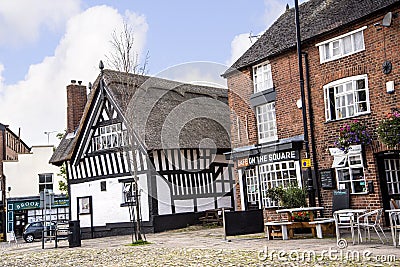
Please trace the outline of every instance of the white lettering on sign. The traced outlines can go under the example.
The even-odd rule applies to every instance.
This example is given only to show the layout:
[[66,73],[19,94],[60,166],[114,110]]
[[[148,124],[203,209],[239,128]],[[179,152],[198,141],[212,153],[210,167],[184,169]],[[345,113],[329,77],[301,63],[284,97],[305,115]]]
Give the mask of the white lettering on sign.
[[238,160],[238,167],[243,167],[251,165],[263,164],[268,163],[280,161],[293,160],[297,159],[297,155],[296,151],[286,151],[284,152],[278,152],[270,153],[258,156],[255,156],[243,159]]

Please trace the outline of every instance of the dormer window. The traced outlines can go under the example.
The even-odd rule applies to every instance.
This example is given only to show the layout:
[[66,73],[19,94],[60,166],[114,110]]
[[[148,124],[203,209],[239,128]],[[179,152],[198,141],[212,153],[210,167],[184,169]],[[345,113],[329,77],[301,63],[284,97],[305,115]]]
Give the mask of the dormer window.
[[364,38],[363,31],[367,28],[366,26],[361,28],[354,31],[348,33],[317,44],[315,45],[319,47],[320,59],[320,64],[330,61],[338,59],[352,54],[365,50]]
[[273,84],[271,68],[271,64],[264,63],[253,67],[253,77],[254,89],[254,93],[257,93],[268,89],[272,89],[273,88]]

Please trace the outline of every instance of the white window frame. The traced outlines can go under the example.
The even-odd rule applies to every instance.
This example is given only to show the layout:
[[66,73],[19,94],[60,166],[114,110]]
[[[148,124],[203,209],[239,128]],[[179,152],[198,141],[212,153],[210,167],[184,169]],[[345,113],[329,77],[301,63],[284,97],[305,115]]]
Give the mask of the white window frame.
[[[352,146],[348,153],[346,154],[342,151],[336,148],[330,149],[331,153],[334,157],[334,160],[332,166],[335,170],[337,179],[337,185],[338,189],[349,188],[350,193],[355,195],[358,194],[367,194],[367,182],[365,176],[365,171],[361,147],[360,144],[356,146]],[[364,190],[360,192],[355,192],[356,186],[355,188],[355,183],[364,183]],[[355,177],[355,171],[361,169],[363,175],[361,179],[359,177]],[[342,175],[339,174],[348,171],[348,180],[341,180]],[[358,158],[359,163],[352,163],[352,158]],[[347,158],[344,160],[344,164],[337,164],[338,162],[343,160],[343,158]],[[346,184],[350,184],[350,186],[341,186]]]
[[[342,35],[336,37],[317,44],[315,45],[319,48],[320,60],[320,64],[339,59],[365,50],[365,46],[364,31],[368,26],[365,26],[358,29]],[[351,37],[351,52],[346,52],[344,47],[344,41],[346,37]],[[355,44],[355,35],[361,33],[362,39],[362,47],[357,48]],[[333,52],[335,48],[339,49],[338,54],[334,56]],[[328,53],[326,52],[328,48]]]
[[112,148],[116,148],[128,145],[127,131],[122,128],[122,123],[118,123],[99,127],[97,130],[97,134],[92,138],[92,151],[96,151],[108,149]]
[[250,168],[252,169],[248,169],[244,170],[244,177],[246,180],[246,198],[248,203],[254,203],[259,204],[259,184],[257,172],[256,169],[258,168]]
[[[285,161],[269,163],[258,166],[259,173],[261,186],[261,191],[263,207],[277,207],[279,204],[266,197],[266,193],[268,189],[277,187],[281,186],[284,188],[286,188],[295,182],[302,189],[300,166],[299,161],[291,161]],[[291,176],[291,173],[295,175],[295,177]]]
[[271,64],[269,63],[263,63],[253,67],[253,77],[254,93],[256,93],[273,88],[273,80],[272,75]]
[[385,171],[386,182],[388,187],[388,192],[392,194],[399,195],[400,193],[400,176],[399,171],[400,171],[399,167],[400,163],[399,164],[400,159],[384,159]]
[[[324,92],[325,112],[326,121],[338,120],[343,119],[354,117],[370,113],[370,106],[369,93],[368,78],[367,73],[363,75],[353,76],[331,82],[323,87]],[[357,81],[364,80],[365,88],[359,89],[357,87]],[[353,115],[343,115],[339,109],[345,109],[347,113],[348,111],[353,110]],[[335,118],[332,117],[331,103],[334,103],[334,108]],[[343,99],[347,102],[343,105],[338,106],[338,102]],[[351,84],[351,90],[345,92],[345,86]],[[361,100],[359,99],[362,92],[366,93],[365,94],[365,100]],[[348,96],[352,96],[352,103],[348,103]],[[342,92],[338,92],[338,88],[342,85]],[[366,110],[361,109],[364,102]],[[331,99],[331,92],[333,89],[333,99]]]
[[256,112],[257,128],[258,137],[259,143],[263,143],[271,141],[275,141],[278,140],[277,129],[276,119],[275,106],[275,102],[272,102],[261,105],[255,107]]

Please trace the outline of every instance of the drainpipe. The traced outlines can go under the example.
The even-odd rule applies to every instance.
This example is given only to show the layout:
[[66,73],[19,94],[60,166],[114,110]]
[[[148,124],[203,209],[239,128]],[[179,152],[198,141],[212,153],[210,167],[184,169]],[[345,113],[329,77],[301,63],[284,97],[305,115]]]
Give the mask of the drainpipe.
[[[295,0],[295,13],[296,35],[297,53],[298,59],[298,63],[299,79],[301,95],[302,107],[302,114],[304,135],[305,159],[309,159],[310,155],[309,142],[308,130],[307,119],[307,114],[305,102],[304,78],[303,75],[303,67],[301,51],[301,43],[300,26],[299,13],[298,0]],[[307,189],[309,202],[309,206],[316,206],[315,199],[315,195],[312,176],[311,173],[311,167],[308,166],[304,168],[303,175],[303,181],[307,181]]]
[[308,53],[304,52],[302,52],[303,57],[304,55],[305,66],[305,70],[307,89],[307,98],[309,114],[310,126],[311,131],[310,133],[311,143],[312,157],[314,165],[314,171],[316,179],[316,190],[318,201],[319,206],[323,206],[322,200],[319,183],[318,184],[319,170],[317,158],[315,140],[315,134],[313,129],[315,128],[314,117],[312,105],[311,89],[310,82],[309,66]]

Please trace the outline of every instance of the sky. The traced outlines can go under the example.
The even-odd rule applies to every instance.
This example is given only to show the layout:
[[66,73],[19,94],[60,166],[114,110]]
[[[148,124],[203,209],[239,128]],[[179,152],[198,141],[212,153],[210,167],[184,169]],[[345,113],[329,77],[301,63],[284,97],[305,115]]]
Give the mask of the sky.
[[85,85],[94,81],[99,74],[98,64],[112,51],[110,43],[112,31],[121,31],[124,20],[133,28],[135,40],[134,49],[142,60],[149,55],[146,69],[149,75],[162,77],[187,82],[202,82],[226,87],[226,81],[219,76],[256,41],[256,37],[249,38],[263,33],[284,11],[287,3],[293,8],[294,0],[206,0],[198,1],[176,0],[152,0],[148,1],[130,0],[71,0],[65,1],[43,0],[1,0],[0,5],[0,123],[7,125],[16,133],[21,129],[21,138],[28,146],[37,145],[58,144],[56,133],[63,132],[66,127],[66,86],[73,80],[81,81]]

